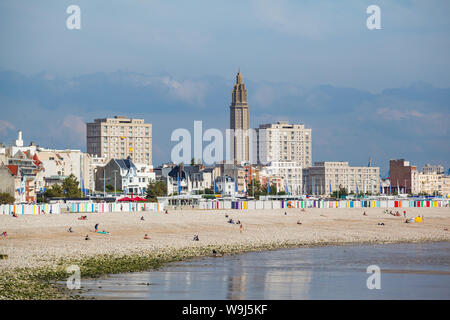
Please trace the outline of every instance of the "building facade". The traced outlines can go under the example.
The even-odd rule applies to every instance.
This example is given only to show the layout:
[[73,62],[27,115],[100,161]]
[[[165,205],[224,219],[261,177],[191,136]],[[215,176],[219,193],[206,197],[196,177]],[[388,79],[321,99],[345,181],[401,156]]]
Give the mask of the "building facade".
[[87,194],[94,189],[94,170],[92,164],[92,158],[89,154],[76,150],[68,149],[62,150],[38,148],[36,152],[36,157],[42,163],[43,170],[39,172],[37,181],[39,188],[47,188],[54,184],[61,184],[63,180],[72,174],[78,181],[83,194]]
[[393,160],[391,159],[389,163],[390,173],[390,181],[392,190],[396,190],[401,191],[402,189],[404,193],[415,194],[419,193],[421,188],[419,183],[417,167],[410,164],[410,162],[403,159],[399,159]]
[[155,177],[152,166],[145,164],[134,164],[131,159],[112,159],[103,166],[97,167],[95,178],[96,191],[104,192],[108,189],[113,190],[108,193],[130,194],[144,196],[146,193],[149,182],[154,181]]
[[301,124],[290,124],[287,122],[278,122],[274,124],[266,124],[260,125],[258,129],[256,129],[257,135],[257,147],[258,163],[265,164],[272,162],[278,162],[282,161],[289,162],[295,162],[300,166],[304,168],[310,167],[312,164],[312,152],[311,148],[312,144],[311,139],[311,129],[307,129]]
[[234,86],[232,93],[232,102],[230,106],[230,128],[233,134],[232,143],[232,150],[231,154],[235,163],[241,164],[243,162],[247,163],[250,159],[250,138],[249,136],[250,132],[249,107],[247,97],[247,91],[241,75],[240,70],[236,77],[236,83]]
[[444,174],[444,167],[441,165],[437,165],[425,164],[422,170],[423,173],[426,174],[434,174],[432,173],[439,174]]
[[443,174],[431,173],[419,173],[418,175],[418,179],[420,188],[419,193],[422,193],[430,195],[437,195],[441,193],[442,191]]
[[293,161],[288,162],[286,161],[279,161],[281,162],[274,161],[267,166],[263,168],[261,175],[266,175],[266,181],[268,180],[276,186],[278,192],[284,191],[288,194],[293,195],[301,195],[303,191],[303,168],[297,163]]
[[136,163],[144,163],[150,165],[152,164],[152,124],[146,124],[143,119],[129,119],[122,116],[116,116],[113,118],[95,119],[93,123],[87,123],[87,153],[108,159],[118,158],[123,159],[130,157]]
[[353,167],[349,166],[348,162],[315,162],[314,166],[303,169],[303,175],[304,193],[318,195],[328,195],[335,191],[337,191],[341,188],[345,188],[350,193],[370,193],[375,194],[380,193],[380,188],[379,167]]

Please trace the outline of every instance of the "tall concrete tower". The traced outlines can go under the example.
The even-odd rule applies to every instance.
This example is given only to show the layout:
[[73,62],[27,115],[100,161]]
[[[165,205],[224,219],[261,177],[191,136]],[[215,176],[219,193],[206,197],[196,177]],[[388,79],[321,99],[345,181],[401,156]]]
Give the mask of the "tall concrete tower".
[[250,158],[249,153],[249,126],[250,128],[249,119],[249,108],[247,98],[247,91],[242,79],[242,75],[239,70],[236,77],[236,83],[234,86],[232,94],[232,102],[230,106],[230,129],[232,129],[234,133],[234,145],[232,154],[233,154],[235,163],[248,162]]

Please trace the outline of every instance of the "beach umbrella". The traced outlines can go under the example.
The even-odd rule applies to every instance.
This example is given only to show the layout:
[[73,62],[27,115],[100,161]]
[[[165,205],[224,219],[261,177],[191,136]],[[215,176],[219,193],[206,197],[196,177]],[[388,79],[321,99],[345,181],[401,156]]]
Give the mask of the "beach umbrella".
[[125,197],[120,199],[116,200],[119,202],[127,202],[134,201],[132,199],[128,197]]
[[131,200],[133,201],[147,201],[147,199],[139,197],[136,197]]

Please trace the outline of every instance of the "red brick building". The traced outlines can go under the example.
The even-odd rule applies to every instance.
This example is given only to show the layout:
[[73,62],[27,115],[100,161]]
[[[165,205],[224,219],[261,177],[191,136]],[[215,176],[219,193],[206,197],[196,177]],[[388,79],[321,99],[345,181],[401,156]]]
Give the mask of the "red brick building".
[[417,176],[418,174],[416,166],[412,166],[409,161],[405,161],[404,159],[399,159],[395,160],[390,160],[390,181],[393,191],[399,187],[401,192],[414,194],[418,192],[417,187]]

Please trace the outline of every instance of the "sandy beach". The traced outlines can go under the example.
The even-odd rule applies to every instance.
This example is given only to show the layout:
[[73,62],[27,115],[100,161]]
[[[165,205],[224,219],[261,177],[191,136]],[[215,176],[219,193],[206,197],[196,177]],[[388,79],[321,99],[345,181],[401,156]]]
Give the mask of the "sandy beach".
[[[79,258],[107,254],[119,255],[161,251],[170,248],[181,248],[211,245],[231,245],[235,244],[256,245],[281,241],[307,245],[330,243],[395,242],[450,241],[450,232],[443,229],[450,229],[450,208],[406,208],[390,209],[402,213],[401,218],[384,213],[384,208],[354,208],[352,209],[308,209],[304,212],[299,209],[259,210],[169,210],[169,215],[162,212],[98,213],[47,215],[36,216],[24,215],[15,218],[11,216],[0,216],[0,232],[7,231],[9,237],[0,239],[0,254],[8,255],[8,259],[0,259],[0,270],[8,270],[19,267],[36,267],[52,265],[59,258]],[[407,217],[424,216],[424,223],[404,223],[403,210],[407,211]],[[243,228],[241,233],[240,225],[227,223],[229,218],[241,221]],[[106,230],[109,236],[93,232],[97,222],[99,231]],[[199,235],[199,241],[192,241],[194,233]],[[87,220],[77,220],[80,215],[87,215]],[[150,240],[143,240],[144,234],[149,234]],[[69,227],[73,229],[73,234],[67,231]],[[88,233],[90,241],[84,239]],[[297,221],[303,223],[298,226]],[[368,216],[363,215],[364,210]],[[141,215],[145,220],[141,221]]]

